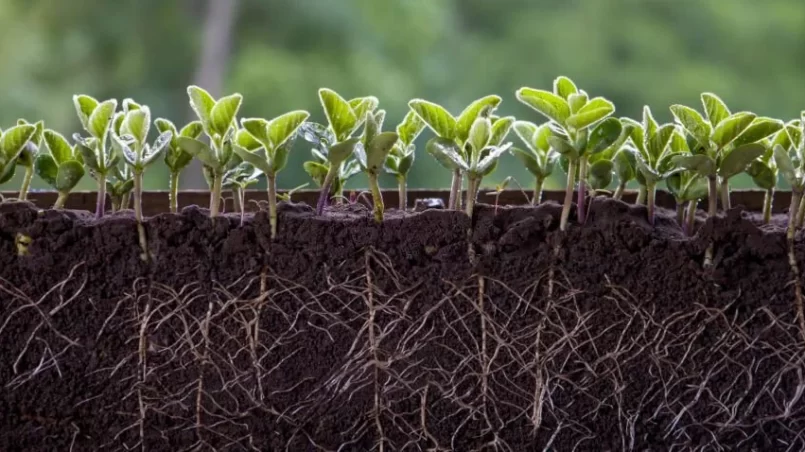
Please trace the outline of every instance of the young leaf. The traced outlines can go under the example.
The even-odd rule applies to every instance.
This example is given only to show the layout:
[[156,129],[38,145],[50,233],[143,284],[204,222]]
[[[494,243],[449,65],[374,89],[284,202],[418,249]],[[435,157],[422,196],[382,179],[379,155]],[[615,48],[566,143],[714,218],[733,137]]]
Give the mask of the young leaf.
[[757,160],[752,162],[746,172],[751,176],[756,185],[765,190],[773,189],[777,183],[777,176],[773,170],[767,165],[760,161]]
[[577,93],[578,91],[577,87],[571,79],[565,76],[560,76],[555,79],[553,85],[554,93],[559,96],[569,101],[570,96]]
[[366,162],[364,163],[364,167],[371,172],[376,173],[380,171],[386,158],[393,147],[397,142],[399,138],[396,132],[382,132],[373,138],[365,149],[366,157]]
[[781,145],[776,145],[773,150],[775,163],[786,181],[793,187],[801,187],[801,181],[798,179],[797,174],[790,156],[787,150],[785,150]]
[[578,129],[583,129],[603,119],[612,114],[615,110],[614,104],[607,100],[601,97],[597,97],[588,102],[576,113],[568,117],[566,121],[566,126]]
[[460,142],[466,141],[470,135],[470,130],[477,118],[481,116],[488,116],[497,108],[501,101],[501,97],[494,95],[489,95],[474,101],[458,115],[456,126],[456,135]]
[[356,147],[363,147],[363,145],[360,138],[352,138],[331,146],[328,151],[327,158],[331,165],[339,165],[348,158],[355,153]]
[[673,105],[669,108],[677,121],[700,145],[706,148],[710,146],[710,136],[712,131],[711,127],[698,112],[691,108],[681,105]]
[[735,148],[746,144],[755,143],[775,134],[783,128],[784,126],[783,122],[775,119],[761,117],[754,120],[732,143]]
[[516,96],[519,101],[529,106],[547,118],[554,121],[559,124],[564,125],[570,115],[570,107],[565,99],[553,93],[547,91],[528,88],[522,88],[517,91]]
[[612,161],[606,160],[599,160],[590,165],[588,172],[588,180],[592,189],[597,190],[602,190],[607,188],[611,184],[614,166]]
[[482,149],[486,147],[491,136],[491,122],[488,118],[482,117],[478,117],[473,123],[469,132],[468,141],[472,146],[474,152],[479,153]]
[[160,155],[168,149],[168,147],[171,143],[173,138],[173,131],[167,131],[160,134],[154,142],[153,145],[148,148],[148,151],[144,158],[144,165],[147,166],[151,164]]
[[197,158],[205,165],[209,167],[218,169],[220,167],[220,163],[209,146],[201,141],[187,137],[177,137],[177,144],[179,148]]
[[652,163],[657,161],[664,153],[668,145],[675,130],[675,126],[672,124],[665,124],[657,129],[655,133],[650,138],[647,144],[646,149]]
[[729,144],[743,132],[754,120],[756,116],[752,113],[746,112],[739,112],[727,117],[716,126],[713,131],[712,140],[719,148],[723,148]]
[[536,135],[539,128],[534,124],[527,121],[519,120],[514,123],[513,128],[516,134],[529,149],[535,152],[537,151],[536,140]]
[[60,192],[68,192],[74,188],[85,174],[83,166],[78,162],[74,160],[69,160],[59,165],[57,175],[54,186],[55,189]]
[[127,113],[121,127],[121,134],[130,134],[135,137],[136,142],[141,144],[146,142],[150,126],[150,110],[147,108],[138,108]]
[[376,110],[379,104],[379,100],[373,96],[368,96],[366,97],[361,97],[353,99],[348,102],[350,106],[355,114],[357,121],[353,128],[353,132],[365,119],[367,114]]
[[190,100],[190,105],[202,123],[206,128],[210,128],[212,111],[216,104],[215,99],[205,90],[197,86],[192,85],[187,88],[188,95]]
[[607,119],[598,124],[591,132],[587,143],[586,152],[591,155],[604,151],[617,141],[622,131],[622,123],[616,118],[607,118]]
[[490,169],[492,165],[496,165],[498,160],[504,153],[508,151],[511,146],[511,143],[504,144],[506,145],[487,148],[488,152],[479,162],[477,166],[476,171],[487,175],[491,173]]
[[718,175],[724,179],[728,179],[740,173],[745,171],[752,162],[765,153],[765,147],[757,143],[751,143],[740,146],[734,149],[724,156],[718,169]]
[[551,147],[558,153],[571,159],[575,159],[579,157],[578,151],[568,142],[564,139],[560,137],[555,135],[551,135],[548,139]]
[[[203,132],[203,127],[201,121],[192,121],[182,128],[178,135],[174,133],[174,138],[181,136],[197,139]],[[160,132],[164,132],[164,130],[160,130]]]
[[254,135],[244,128],[237,131],[235,137],[235,143],[239,146],[247,150],[252,152],[265,146],[255,138]]
[[702,176],[710,176],[715,174],[716,168],[716,164],[714,160],[705,155],[700,154],[696,155],[674,155],[671,160],[673,164],[680,168],[682,168],[693,171]]
[[268,162],[266,158],[260,155],[256,152],[252,152],[241,147],[237,145],[233,145],[233,152],[241,158],[245,162],[251,165],[260,170],[264,173],[269,174],[272,172]]
[[348,138],[353,131],[357,124],[359,119],[348,102],[335,92],[326,88],[319,89],[319,97],[329,123],[337,140],[342,141]]
[[309,116],[308,112],[299,110],[287,113],[271,120],[268,123],[267,130],[268,138],[275,149],[285,144],[297,131],[302,124],[306,121]]
[[537,177],[543,177],[542,169],[537,160],[534,153],[513,146],[510,150],[511,154],[515,156],[531,174]]
[[321,186],[325,178],[329,168],[325,165],[317,162],[311,161],[307,161],[303,163],[303,167],[306,172],[314,181],[317,185]]
[[625,183],[635,178],[636,162],[635,156],[638,151],[634,149],[626,147],[616,153],[613,159],[613,163],[615,171],[620,181]]
[[491,135],[489,141],[489,145],[494,146],[500,145],[507,137],[515,121],[514,116],[509,116],[507,117],[499,118],[493,121]]
[[25,146],[28,141],[32,138],[36,131],[35,125],[18,125],[4,131],[0,139],[0,150],[4,159],[3,163],[9,162],[16,159]]
[[73,98],[74,105],[81,124],[86,130],[89,130],[89,118],[99,103],[97,100],[90,96],[84,95],[75,95]]
[[434,137],[426,143],[426,152],[431,155],[445,168],[451,170],[459,169],[466,170],[467,166],[460,154],[460,149],[453,140],[442,137]]
[[178,130],[174,124],[170,120],[163,118],[158,118],[153,122],[158,131],[161,133],[168,131],[172,132],[174,138],[179,136]]
[[641,154],[646,154],[645,145],[645,135],[642,124],[630,118],[623,117],[621,121],[624,127],[630,127],[630,137],[633,143],[637,148],[638,152],[639,150]]
[[115,113],[117,105],[117,101],[113,99],[100,103],[91,114],[88,121],[88,132],[94,137],[104,143],[109,129],[111,120]]
[[401,176],[406,176],[410,170],[413,164],[415,157],[415,153],[410,153],[401,158],[398,165],[397,171]]
[[37,157],[34,167],[37,175],[41,178],[49,185],[55,188],[59,165],[51,154],[39,154]]
[[84,163],[89,169],[97,173],[101,172],[97,156],[94,150],[88,147],[84,143],[80,142],[76,144],[76,148]]
[[425,127],[424,121],[413,111],[409,110],[402,122],[396,129],[401,141],[406,145],[411,145]]
[[457,133],[457,121],[448,111],[439,105],[420,99],[414,99],[409,102],[409,107],[441,138],[454,139]]
[[717,126],[725,119],[731,115],[731,113],[724,102],[716,95],[712,93],[702,93],[701,98],[702,104],[707,115],[709,121],[713,127]]
[[223,97],[216,102],[210,113],[210,129],[223,137],[233,124],[233,123],[242,103],[242,96],[238,93]]
[[587,103],[589,99],[586,94],[580,93],[575,93],[570,95],[567,99],[570,109],[572,114],[578,113]]
[[43,137],[45,142],[56,164],[60,164],[72,158],[73,151],[68,142],[62,135],[55,131],[50,129],[44,130]]

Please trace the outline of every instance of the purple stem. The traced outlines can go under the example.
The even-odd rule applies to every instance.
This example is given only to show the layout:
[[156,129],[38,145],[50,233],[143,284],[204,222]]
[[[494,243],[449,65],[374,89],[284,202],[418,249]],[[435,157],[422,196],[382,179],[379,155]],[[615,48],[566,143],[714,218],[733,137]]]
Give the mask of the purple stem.
[[317,215],[322,215],[324,210],[327,205],[330,190],[332,182],[335,176],[334,166],[332,166],[328,172],[322,185],[319,197],[317,203]]

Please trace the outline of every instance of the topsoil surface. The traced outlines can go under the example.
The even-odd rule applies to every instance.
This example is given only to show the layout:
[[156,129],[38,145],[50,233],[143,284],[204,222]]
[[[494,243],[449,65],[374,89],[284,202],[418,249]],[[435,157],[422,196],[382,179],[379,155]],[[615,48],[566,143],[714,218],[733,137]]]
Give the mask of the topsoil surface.
[[[433,210],[415,213],[388,211],[385,222],[376,225],[363,205],[334,206],[320,217],[304,204],[281,204],[278,236],[271,241],[267,214],[225,215],[210,220],[205,209],[189,206],[180,213],[152,216],[145,222],[151,260],[142,261],[135,220],[127,210],[98,220],[85,211],[39,210],[29,203],[0,203],[0,451],[102,450],[453,451],[805,450],[805,343],[797,322],[783,215],[766,225],[739,207],[711,220],[697,222],[696,234],[688,238],[675,223],[673,212],[660,209],[655,226],[648,225],[645,208],[603,198],[593,202],[587,223],[559,232],[560,206],[551,202],[535,207],[478,206],[472,219],[460,212]],[[703,269],[704,252],[711,243],[715,251],[715,268]],[[796,255],[802,269],[805,242],[797,238]]]

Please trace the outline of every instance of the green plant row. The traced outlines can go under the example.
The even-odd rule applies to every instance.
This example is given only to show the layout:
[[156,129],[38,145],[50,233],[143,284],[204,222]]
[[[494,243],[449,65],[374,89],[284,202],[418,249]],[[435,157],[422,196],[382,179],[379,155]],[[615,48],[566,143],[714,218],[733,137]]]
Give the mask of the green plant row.
[[[70,192],[87,172],[98,183],[96,217],[104,215],[108,193],[113,210],[128,207],[132,197],[137,223],[142,223],[141,198],[143,172],[160,158],[170,170],[170,210],[176,212],[179,175],[194,158],[200,161],[211,191],[210,216],[218,215],[223,189],[232,189],[242,212],[243,190],[263,177],[267,182],[272,235],[276,234],[277,210],[276,176],[287,164],[289,154],[298,137],[312,144],[312,159],[303,166],[321,191],[316,210],[320,215],[330,199],[340,199],[345,182],[360,171],[368,176],[375,220],[383,221],[384,205],[378,181],[380,172],[392,173],[398,181],[400,208],[406,207],[406,179],[415,159],[415,139],[427,126],[435,135],[426,143],[426,151],[453,176],[448,207],[472,213],[482,179],[493,172],[504,153],[516,157],[534,177],[532,204],[540,203],[543,183],[558,164],[568,176],[560,229],[566,230],[575,192],[578,222],[584,223],[590,195],[620,198],[628,182],[636,181],[640,188],[637,202],[647,206],[648,218],[653,224],[656,187],[663,183],[676,199],[679,224],[689,230],[698,201],[707,198],[709,216],[716,215],[719,202],[723,208],[730,208],[729,179],[746,172],[767,194],[763,211],[768,222],[779,173],[793,188],[792,225],[801,226],[805,212],[805,133],[805,117],[787,122],[746,112],[732,112],[719,97],[710,93],[701,94],[703,113],[683,105],[670,106],[675,123],[658,124],[647,106],[640,120],[614,117],[615,105],[603,97],[592,97],[566,77],[557,77],[551,90],[520,88],[515,98],[541,115],[542,124],[495,115],[502,99],[494,94],[474,101],[456,117],[441,106],[418,98],[409,102],[410,111],[393,131],[383,131],[385,114],[375,96],[346,99],[326,88],[318,93],[328,123],[312,123],[306,111],[293,111],[270,120],[259,118],[237,118],[243,99],[239,93],[216,99],[197,85],[188,87],[189,102],[199,119],[179,128],[166,118],[152,119],[150,109],[129,99],[99,101],[87,95],[74,95],[74,104],[85,133],[72,135],[72,142],[57,132],[23,120],[0,134],[0,183],[8,182],[19,166],[25,173],[19,198],[25,200],[33,173],[37,174],[59,193],[55,208],[62,207]],[[508,140],[512,130],[522,144],[518,147]],[[149,141],[150,128],[158,130],[157,139]],[[467,187],[464,199],[459,199],[463,187]],[[607,190],[617,180],[615,192]]]

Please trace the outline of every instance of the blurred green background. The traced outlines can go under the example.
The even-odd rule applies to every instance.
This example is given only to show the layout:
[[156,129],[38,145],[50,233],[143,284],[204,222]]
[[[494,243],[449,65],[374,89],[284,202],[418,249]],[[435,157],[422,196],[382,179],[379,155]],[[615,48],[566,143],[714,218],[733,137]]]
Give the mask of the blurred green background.
[[[515,89],[524,86],[549,89],[556,75],[568,75],[591,95],[603,95],[615,101],[618,116],[639,117],[642,105],[650,105],[659,120],[670,121],[669,104],[682,103],[699,108],[699,93],[710,90],[720,95],[733,110],[749,109],[759,114],[789,119],[805,108],[805,2],[786,0],[115,0],[0,0],[0,127],[10,126],[18,117],[39,120],[69,136],[79,129],[70,97],[76,92],[100,98],[132,98],[151,107],[154,116],[165,116],[181,124],[191,119],[185,88],[190,83],[200,84],[217,96],[237,91],[246,97],[240,115],[270,118],[293,109],[308,109],[316,121],[324,120],[316,95],[318,87],[331,87],[346,97],[375,94],[388,112],[387,125],[396,124],[406,112],[408,99],[419,97],[443,104],[455,114],[476,97],[496,92],[505,98],[499,112],[538,122],[542,119],[513,99]],[[451,176],[420,150],[408,186],[428,188],[447,187]],[[301,166],[310,151],[300,140],[287,169],[279,177],[280,188],[290,188],[309,181]],[[491,185],[509,175],[528,188],[532,179],[508,154],[484,185]],[[167,189],[166,169],[161,164],[145,175],[148,189]],[[199,170],[188,170],[182,177],[183,188],[206,188]],[[560,189],[565,174],[556,174],[546,187]],[[350,183],[354,187],[366,186],[361,174]],[[79,188],[92,189],[94,184],[86,177]],[[381,181],[388,188],[395,186],[392,178]],[[15,189],[20,178],[2,188]],[[419,143],[432,135],[426,130]]]

